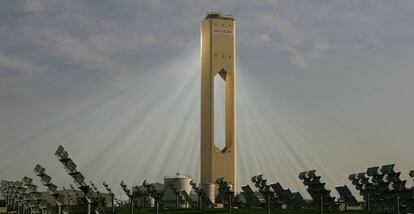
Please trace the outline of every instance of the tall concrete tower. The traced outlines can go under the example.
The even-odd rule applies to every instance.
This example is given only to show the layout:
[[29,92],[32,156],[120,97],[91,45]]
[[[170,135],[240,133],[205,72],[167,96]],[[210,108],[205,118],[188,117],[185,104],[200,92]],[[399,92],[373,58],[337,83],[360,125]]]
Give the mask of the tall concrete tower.
[[[201,22],[201,184],[215,183],[216,179],[220,177],[224,177],[225,181],[231,182],[233,190],[236,190],[236,107],[236,79],[235,60],[236,56],[235,21],[232,16],[219,13],[209,13],[205,19]],[[220,75],[225,83],[225,146],[221,151],[216,145],[214,141],[214,129],[215,125],[214,116],[214,80],[216,75]]]

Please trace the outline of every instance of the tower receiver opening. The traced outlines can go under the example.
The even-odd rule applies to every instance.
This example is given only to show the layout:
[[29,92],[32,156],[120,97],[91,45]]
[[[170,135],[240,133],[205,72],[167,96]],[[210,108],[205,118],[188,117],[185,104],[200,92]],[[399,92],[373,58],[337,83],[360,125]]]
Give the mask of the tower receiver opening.
[[226,142],[225,137],[226,139],[225,128],[225,80],[225,71],[222,71],[215,75],[214,80],[214,143],[217,148],[217,150],[221,152],[225,152],[226,148]]

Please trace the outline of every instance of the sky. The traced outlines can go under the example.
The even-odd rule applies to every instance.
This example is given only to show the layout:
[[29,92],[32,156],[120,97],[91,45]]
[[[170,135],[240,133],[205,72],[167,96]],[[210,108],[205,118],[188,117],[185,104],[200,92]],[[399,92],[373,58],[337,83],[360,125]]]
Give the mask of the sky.
[[72,181],[53,154],[61,143],[87,179],[95,182],[103,192],[101,184],[104,180],[123,198],[119,184],[122,179],[129,185],[140,185],[145,178],[152,182],[162,182],[164,175],[186,174],[199,181],[200,125],[200,23],[208,11],[220,11],[231,14],[236,18],[237,46],[237,136],[238,184],[249,184],[251,176],[261,173],[271,182],[279,181],[284,187],[300,191],[305,198],[310,198],[297,176],[302,171],[315,169],[330,189],[342,184],[353,185],[347,180],[348,174],[365,171],[367,167],[395,163],[403,178],[409,179],[408,172],[413,169],[414,131],[414,70],[414,1],[360,0],[277,0],[271,1],[225,0],[173,0],[169,1],[149,0],[68,1],[64,0],[11,0],[1,2],[0,13],[0,179],[19,180],[24,176],[34,177],[33,168],[38,163],[44,166],[55,184],[67,187]]

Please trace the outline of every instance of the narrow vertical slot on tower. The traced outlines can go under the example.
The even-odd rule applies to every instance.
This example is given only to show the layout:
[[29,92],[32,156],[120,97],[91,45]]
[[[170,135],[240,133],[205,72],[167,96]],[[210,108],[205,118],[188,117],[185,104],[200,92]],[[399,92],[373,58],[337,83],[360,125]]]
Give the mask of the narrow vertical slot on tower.
[[226,145],[225,140],[225,82],[222,76],[226,75],[225,74],[223,75],[217,74],[214,79],[214,143],[216,147],[217,147],[219,151],[223,151]]

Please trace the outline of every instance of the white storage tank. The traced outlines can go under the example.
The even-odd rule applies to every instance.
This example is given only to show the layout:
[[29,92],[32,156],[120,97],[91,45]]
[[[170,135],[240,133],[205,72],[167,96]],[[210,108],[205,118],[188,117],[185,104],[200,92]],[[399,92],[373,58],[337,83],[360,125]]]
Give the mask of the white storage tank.
[[175,208],[176,206],[177,199],[177,195],[174,191],[180,192],[179,196],[178,197],[178,207],[180,208],[184,208],[186,207],[186,203],[185,199],[181,193],[183,189],[189,196],[192,189],[190,182],[193,179],[189,176],[182,175],[178,173],[174,176],[165,176],[164,179],[164,186],[165,190],[163,198],[164,206],[165,207],[171,208]]
[[217,189],[216,184],[212,183],[208,183],[204,184],[201,184],[201,188],[203,189],[207,196],[213,204],[215,203],[215,199],[217,195]]

